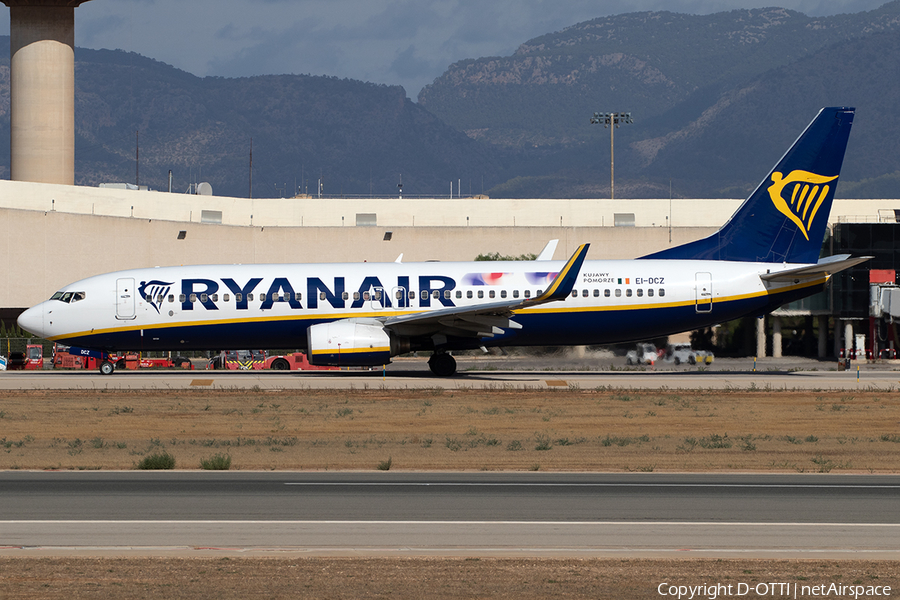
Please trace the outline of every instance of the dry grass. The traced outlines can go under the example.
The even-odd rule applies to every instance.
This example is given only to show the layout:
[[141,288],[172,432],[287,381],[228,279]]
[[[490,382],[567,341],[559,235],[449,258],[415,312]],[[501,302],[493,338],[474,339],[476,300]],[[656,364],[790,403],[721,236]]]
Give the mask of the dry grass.
[[[134,559],[0,559],[0,593],[8,600],[27,598],[62,599],[89,597],[98,599],[181,598],[189,599],[300,598],[357,598],[440,599],[499,598],[642,599],[660,597],[656,588],[662,583],[673,585],[731,584],[737,590],[737,584],[786,583],[812,586],[829,584],[900,587],[896,564],[888,561],[566,559],[441,559],[433,558],[338,559],[326,558],[279,559],[164,559],[152,561]],[[777,598],[794,597],[771,592],[764,597]],[[755,598],[763,596],[752,592],[742,597]]]
[[231,456],[233,469],[342,469],[373,470],[389,462],[392,469],[410,470],[763,471],[817,472],[842,471],[889,473],[900,471],[900,400],[894,392],[695,391],[527,390],[433,390],[279,391],[22,391],[5,393],[0,402],[0,469],[131,469],[147,454],[166,452],[176,456],[176,469],[198,469],[201,461],[217,454]]

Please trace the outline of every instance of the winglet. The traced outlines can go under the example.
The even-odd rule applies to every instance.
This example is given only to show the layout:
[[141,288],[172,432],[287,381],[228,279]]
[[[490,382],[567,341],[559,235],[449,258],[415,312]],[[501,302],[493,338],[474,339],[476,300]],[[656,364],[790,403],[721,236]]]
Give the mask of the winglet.
[[540,295],[522,304],[527,306],[565,299],[571,293],[579,274],[583,262],[591,244],[582,244],[569,259],[563,269],[559,272],[546,291]]
[[542,250],[535,260],[538,261],[548,261],[553,259],[553,255],[557,247],[559,240],[557,239],[551,239],[547,244]]

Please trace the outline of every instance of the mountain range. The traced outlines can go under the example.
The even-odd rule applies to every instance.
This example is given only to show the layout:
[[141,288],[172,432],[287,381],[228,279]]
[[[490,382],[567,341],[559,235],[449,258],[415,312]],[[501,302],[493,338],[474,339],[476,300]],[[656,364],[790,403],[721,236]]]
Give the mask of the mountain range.
[[[251,139],[253,197],[268,197],[300,193],[332,195],[396,195],[402,176],[404,195],[433,195],[486,193],[492,197],[609,197],[610,131],[589,122],[594,112],[631,112],[634,122],[615,129],[616,197],[686,197],[745,197],[823,105],[851,105],[858,109],[837,195],[845,198],[900,197],[900,157],[898,153],[900,90],[900,0],[872,11],[828,17],[811,17],[781,8],[739,10],[701,16],[662,12],[641,12],[594,19],[524,42],[512,56],[469,59],[453,64],[412,102],[402,88],[324,76],[290,75],[238,78],[198,77],[146,57],[124,51],[76,49],[76,183],[135,182],[165,190],[170,169],[178,192],[201,180],[211,182],[216,195],[250,196]],[[0,177],[9,177],[9,43],[0,37]]]

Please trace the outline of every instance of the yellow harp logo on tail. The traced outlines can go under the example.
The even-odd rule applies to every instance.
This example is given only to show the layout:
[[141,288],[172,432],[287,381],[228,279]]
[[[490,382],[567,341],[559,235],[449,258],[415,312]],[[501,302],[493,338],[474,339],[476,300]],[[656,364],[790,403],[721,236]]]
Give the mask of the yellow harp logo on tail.
[[[809,230],[822,203],[827,196],[831,188],[827,183],[837,179],[838,175],[829,177],[801,170],[795,170],[785,176],[780,172],[773,172],[771,176],[773,183],[767,189],[775,207],[797,225],[807,240],[809,240]],[[787,201],[783,195],[786,189],[790,187],[790,197]]]

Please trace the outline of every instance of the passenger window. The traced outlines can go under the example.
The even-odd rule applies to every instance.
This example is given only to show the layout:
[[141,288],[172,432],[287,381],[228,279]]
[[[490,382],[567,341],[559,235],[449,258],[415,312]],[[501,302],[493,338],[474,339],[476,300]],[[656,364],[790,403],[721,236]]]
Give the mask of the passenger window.
[[230,301],[230,296],[228,293],[224,293],[226,294],[223,294],[223,301],[227,303],[228,302]]
[[450,299],[451,295],[451,293],[449,290],[445,290],[444,293],[444,298],[446,299]]
[[204,303],[208,301],[208,294],[206,293],[202,293],[200,297],[201,302]]
[[637,288],[637,295],[638,297],[642,297],[643,295],[643,290],[639,288],[638,290]]
[[654,291],[652,288],[647,290],[647,294],[649,297],[653,297],[654,295]]
[[477,295],[478,298],[481,299],[484,297],[484,291],[482,290],[478,290]]
[[236,293],[235,296],[236,303],[237,302],[242,302],[242,297],[244,296],[240,293]]
[[589,291],[588,289],[584,289],[583,291],[582,289],[582,297],[588,297],[589,295]]
[[197,295],[195,293],[191,293],[189,297],[190,302],[192,303],[196,302],[197,299]]
[[665,289],[661,288],[660,287],[658,294],[661,297],[665,296]]
[[571,295],[573,297],[577,297],[578,295],[578,291],[573,289]]
[[604,296],[606,297],[610,297],[611,295],[611,290],[609,289],[605,289],[604,292]]
[[[356,301],[360,299],[360,294],[358,291],[353,293],[353,297],[354,301]],[[364,292],[364,300],[368,300],[368,292]]]
[[247,301],[253,301],[254,299],[254,294],[252,293],[248,293],[247,296]]
[[414,300],[416,296],[414,290],[413,292],[412,290],[408,292],[408,299],[410,300]]
[[616,289],[615,292],[615,296],[617,297],[621,297],[622,294],[621,289]]
[[435,299],[439,299],[440,297],[440,293],[438,290],[434,290],[432,293],[432,297]]
[[376,290],[375,295],[375,300],[377,301],[381,301],[382,299],[382,291],[380,290]]
[[490,290],[489,293],[489,297],[491,298],[495,298],[496,294],[495,290]]
[[349,299],[349,293],[347,292],[343,292],[342,295],[342,300],[346,300],[345,301]]
[[628,288],[627,290],[626,288],[626,295],[627,297],[631,297],[632,295],[632,289]]
[[506,298],[507,296],[507,290],[501,290],[500,295],[501,298]]
[[519,298],[519,290],[513,290],[513,294],[512,292],[513,298]]
[[180,294],[179,297],[179,302],[183,303],[186,301],[186,297],[185,294]]
[[422,290],[421,293],[421,299],[425,300],[426,299],[428,298],[428,291],[426,290]]
[[472,290],[468,290],[466,293],[466,297],[469,299],[473,298],[473,294]]
[[218,302],[218,294],[213,294],[212,297],[212,301],[214,302]]
[[531,297],[531,293],[530,290],[525,290],[524,292],[524,296],[525,298],[529,298]]
[[593,291],[593,295],[594,297],[598,297],[600,296],[600,292],[599,289],[594,289]]
[[457,290],[455,294],[455,296],[457,299],[461,299],[462,297],[462,292],[459,290]]
[[395,298],[400,301],[403,297],[403,293],[401,290],[397,290],[395,294]]
[[300,292],[296,292],[295,295],[295,300],[299,302],[300,301],[302,300],[302,293]]
[[324,301],[325,299],[326,301],[326,296],[325,292],[320,292],[320,300]]
[[168,297],[168,301],[169,303],[173,303],[174,301],[174,295],[169,295]]

